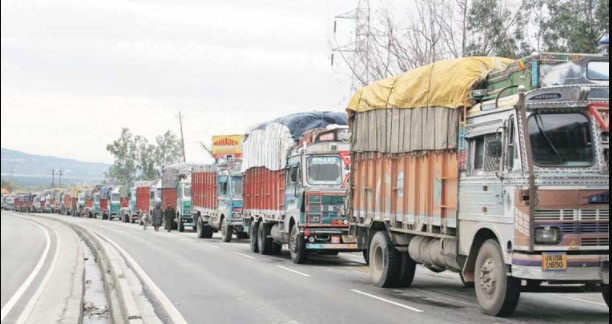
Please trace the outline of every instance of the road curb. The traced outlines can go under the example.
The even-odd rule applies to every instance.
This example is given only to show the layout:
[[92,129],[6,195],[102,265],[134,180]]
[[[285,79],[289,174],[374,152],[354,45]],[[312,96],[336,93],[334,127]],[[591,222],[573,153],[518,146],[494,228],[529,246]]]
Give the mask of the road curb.
[[[32,217],[56,221],[72,229],[87,245],[97,259],[102,271],[105,285],[104,285],[112,321],[114,323],[138,324],[146,322],[143,319],[137,303],[135,299],[121,263],[125,261],[119,252],[109,243],[93,232],[79,225],[60,219],[52,217],[40,216],[28,214]],[[81,319],[82,317],[82,296],[81,298]],[[125,264],[126,268],[130,266]]]

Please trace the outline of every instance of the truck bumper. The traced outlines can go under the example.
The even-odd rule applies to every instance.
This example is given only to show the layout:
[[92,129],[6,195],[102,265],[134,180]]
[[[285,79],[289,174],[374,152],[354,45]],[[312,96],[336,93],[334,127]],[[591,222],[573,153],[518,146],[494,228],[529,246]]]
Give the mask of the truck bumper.
[[302,228],[302,234],[304,235],[306,243],[306,250],[311,251],[327,251],[350,252],[357,252],[361,250],[355,240],[348,236],[348,228]]
[[551,281],[579,283],[584,282],[609,284],[609,255],[567,255],[567,268],[562,270],[543,270],[542,254],[531,255],[514,253],[512,263],[512,276],[517,278],[531,280]]

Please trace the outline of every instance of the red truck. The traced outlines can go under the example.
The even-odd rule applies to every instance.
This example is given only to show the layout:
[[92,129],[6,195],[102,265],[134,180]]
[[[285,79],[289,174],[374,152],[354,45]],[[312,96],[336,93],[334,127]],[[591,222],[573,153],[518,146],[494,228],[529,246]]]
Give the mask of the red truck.
[[305,263],[310,255],[318,254],[327,255],[357,251],[357,242],[348,237],[348,219],[343,212],[344,200],[346,196],[350,162],[348,141],[350,137],[345,113],[317,112],[290,115],[261,125],[249,133],[243,144],[244,150],[242,168],[244,175],[244,227],[249,229],[251,251],[263,254],[279,254],[283,245],[287,244],[294,263]]

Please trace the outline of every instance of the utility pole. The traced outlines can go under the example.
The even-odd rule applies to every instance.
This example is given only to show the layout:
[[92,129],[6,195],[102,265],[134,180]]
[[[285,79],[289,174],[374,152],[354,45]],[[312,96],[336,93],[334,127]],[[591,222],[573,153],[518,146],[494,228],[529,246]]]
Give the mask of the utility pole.
[[178,116],[179,118],[179,119],[181,135],[181,139],[183,158],[183,162],[186,163],[186,157],[185,146],[183,130],[182,115],[182,114],[180,111]]
[[55,169],[52,169],[52,181],[51,188],[54,188],[55,186],[54,178],[55,176]]
[[[338,30],[338,20],[345,20],[353,21],[355,26],[354,35],[354,43],[337,47],[332,50],[332,65],[334,65],[334,59],[335,53],[340,53],[349,67],[352,73],[352,78],[351,93],[365,85],[369,84],[373,79],[370,64],[370,48],[372,39],[371,20],[371,9],[369,0],[358,0],[357,8],[348,12],[335,17],[334,26],[334,37]],[[345,53],[351,53],[353,57],[346,57]]]
[[59,170],[59,186],[61,189],[61,176],[63,175],[63,171],[61,170]]

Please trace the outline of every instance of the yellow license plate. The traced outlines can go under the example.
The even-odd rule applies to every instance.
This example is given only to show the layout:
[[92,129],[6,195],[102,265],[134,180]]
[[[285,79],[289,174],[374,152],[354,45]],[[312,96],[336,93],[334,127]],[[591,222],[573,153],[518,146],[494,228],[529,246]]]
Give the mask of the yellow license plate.
[[567,255],[563,253],[544,253],[542,256],[542,271],[562,271],[567,269]]

